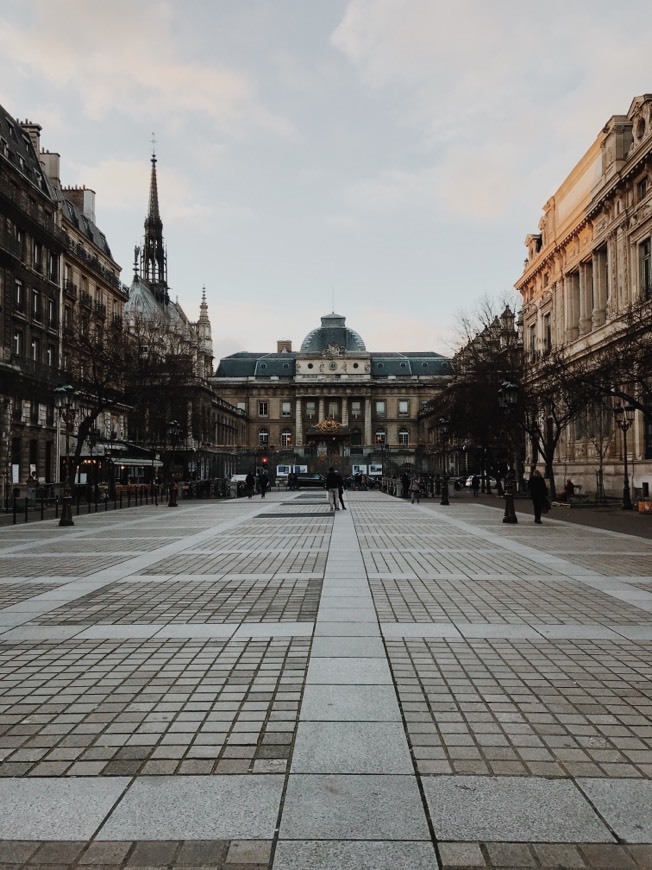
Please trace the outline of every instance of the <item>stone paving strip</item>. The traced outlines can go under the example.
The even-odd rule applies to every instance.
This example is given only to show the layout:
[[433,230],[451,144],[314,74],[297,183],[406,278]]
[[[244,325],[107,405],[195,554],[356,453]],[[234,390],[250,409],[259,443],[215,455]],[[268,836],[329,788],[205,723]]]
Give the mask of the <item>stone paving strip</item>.
[[542,527],[501,525],[499,513],[482,505],[413,505],[375,493],[348,494],[348,511],[329,515],[324,493],[273,494],[265,500],[181,504],[177,511],[141,507],[128,513],[82,516],[65,532],[48,522],[18,530],[0,529],[0,868],[126,867],[311,870],[432,870],[436,868],[649,868],[652,860],[652,543],[548,519]]

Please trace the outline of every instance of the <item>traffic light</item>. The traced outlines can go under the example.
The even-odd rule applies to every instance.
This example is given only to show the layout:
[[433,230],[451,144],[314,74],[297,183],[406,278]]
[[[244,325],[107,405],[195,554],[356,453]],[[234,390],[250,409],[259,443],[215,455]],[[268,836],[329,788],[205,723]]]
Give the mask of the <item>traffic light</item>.
[[264,456],[261,460],[263,467],[265,467],[266,469],[268,462],[268,457]]

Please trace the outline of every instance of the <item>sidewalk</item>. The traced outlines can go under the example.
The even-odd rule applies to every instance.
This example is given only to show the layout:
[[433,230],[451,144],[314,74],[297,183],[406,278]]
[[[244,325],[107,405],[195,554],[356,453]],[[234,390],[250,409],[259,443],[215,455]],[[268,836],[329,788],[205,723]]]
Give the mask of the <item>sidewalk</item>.
[[518,525],[502,524],[502,500],[453,498],[448,508],[433,500],[416,505],[373,492],[348,494],[348,510],[330,514],[323,492],[271,493],[263,499],[185,503],[78,517],[71,529],[50,521],[0,528],[0,868],[217,868],[221,870],[432,870],[436,868],[648,868],[652,866],[652,548],[648,535],[621,535],[618,523],[648,531],[652,517],[595,514],[591,524],[576,520],[590,509],[555,510],[535,527],[527,503],[517,502]]

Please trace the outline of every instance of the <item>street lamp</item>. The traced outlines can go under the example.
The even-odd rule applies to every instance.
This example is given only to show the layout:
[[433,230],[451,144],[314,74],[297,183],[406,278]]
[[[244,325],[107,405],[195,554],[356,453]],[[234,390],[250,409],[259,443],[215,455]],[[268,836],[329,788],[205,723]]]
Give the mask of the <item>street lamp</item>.
[[[504,381],[498,391],[498,402],[499,406],[504,412],[508,421],[511,416],[512,409],[516,406],[518,400],[518,387],[514,384],[508,381]],[[505,483],[505,490],[504,494],[505,504],[503,523],[516,524],[518,521],[515,513],[514,500],[514,493],[513,489],[514,479],[512,471],[508,473]]]
[[623,492],[623,497],[622,510],[632,510],[632,505],[629,482],[628,470],[627,447],[627,433],[633,424],[635,412],[635,408],[630,405],[624,407],[619,404],[614,409],[614,414],[616,422],[623,434],[623,447],[624,469]]
[[64,385],[54,389],[55,402],[59,415],[59,420],[63,419],[65,425],[66,447],[63,496],[62,503],[62,513],[58,526],[74,526],[74,521],[72,515],[72,495],[70,483],[70,435],[73,425],[75,410],[74,396],[75,392],[74,387],[70,385]]
[[438,422],[438,427],[442,441],[443,449],[443,467],[441,498],[440,505],[445,506],[449,506],[448,483],[448,461],[447,446],[449,431],[449,420],[442,418]]
[[179,423],[175,420],[167,422],[167,435],[172,447],[169,468],[169,496],[168,507],[177,507],[177,486],[172,473],[174,459],[174,455],[179,438],[180,430]]

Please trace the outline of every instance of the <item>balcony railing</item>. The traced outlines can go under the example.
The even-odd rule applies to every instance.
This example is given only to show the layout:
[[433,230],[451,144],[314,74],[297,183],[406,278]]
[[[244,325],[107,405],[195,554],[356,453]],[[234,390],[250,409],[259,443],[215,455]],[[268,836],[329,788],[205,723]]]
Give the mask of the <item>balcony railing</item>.
[[11,255],[19,259],[21,255],[21,244],[18,239],[3,228],[0,228],[0,248]]
[[86,291],[82,290],[80,293],[80,303],[85,306],[89,308],[93,308],[93,299],[90,293]]

